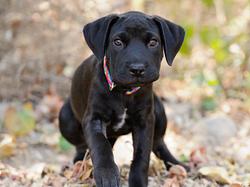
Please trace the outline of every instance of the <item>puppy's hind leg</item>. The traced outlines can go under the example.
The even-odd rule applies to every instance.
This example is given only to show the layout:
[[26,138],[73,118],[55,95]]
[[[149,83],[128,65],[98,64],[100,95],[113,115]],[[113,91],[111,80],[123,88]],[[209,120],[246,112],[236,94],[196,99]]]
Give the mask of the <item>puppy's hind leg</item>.
[[159,98],[155,96],[154,95],[155,119],[155,130],[154,134],[153,151],[156,156],[162,160],[163,160],[166,167],[168,169],[173,165],[182,165],[188,172],[189,168],[188,167],[181,163],[171,154],[166,145],[163,139],[166,130],[167,124],[167,118],[165,113],[164,108]]
[[59,128],[61,132],[61,133],[65,139],[75,146],[76,150],[76,154],[74,159],[74,163],[78,161],[83,159],[87,148],[83,134],[82,128],[81,125],[74,116],[71,106],[69,101],[66,101],[62,107],[60,112],[59,115]]

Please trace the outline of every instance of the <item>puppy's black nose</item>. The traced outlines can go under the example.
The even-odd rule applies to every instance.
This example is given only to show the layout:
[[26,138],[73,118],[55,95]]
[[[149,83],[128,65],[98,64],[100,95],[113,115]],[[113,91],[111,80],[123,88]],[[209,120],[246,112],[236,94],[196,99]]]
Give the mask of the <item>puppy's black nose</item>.
[[129,67],[129,71],[131,75],[138,77],[142,76],[143,74],[144,76],[145,70],[145,65],[143,64],[131,64]]

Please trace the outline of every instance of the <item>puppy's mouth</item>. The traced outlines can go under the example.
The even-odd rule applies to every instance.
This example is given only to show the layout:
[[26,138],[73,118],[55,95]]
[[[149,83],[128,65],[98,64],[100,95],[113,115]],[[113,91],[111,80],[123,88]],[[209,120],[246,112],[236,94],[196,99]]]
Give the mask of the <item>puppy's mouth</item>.
[[118,84],[119,87],[119,85],[127,89],[130,89],[136,87],[141,87],[145,85],[147,83],[142,83],[136,82],[138,83],[134,83],[122,84]]
[[117,86],[121,86],[126,88],[141,87],[145,85],[149,84],[157,80],[159,78],[156,78],[158,77],[154,78],[146,80],[142,78],[134,78],[130,80],[114,80],[114,81]]

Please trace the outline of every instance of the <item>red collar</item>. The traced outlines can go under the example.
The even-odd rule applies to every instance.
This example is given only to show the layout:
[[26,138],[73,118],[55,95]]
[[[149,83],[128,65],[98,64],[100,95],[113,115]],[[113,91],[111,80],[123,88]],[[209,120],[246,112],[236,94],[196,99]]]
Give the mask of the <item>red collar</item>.
[[[109,90],[112,91],[116,85],[115,84],[112,80],[112,78],[107,65],[108,61],[106,56],[104,56],[103,65],[104,73],[109,86]],[[126,95],[130,95],[138,91],[141,87],[133,87],[132,89],[125,92]]]

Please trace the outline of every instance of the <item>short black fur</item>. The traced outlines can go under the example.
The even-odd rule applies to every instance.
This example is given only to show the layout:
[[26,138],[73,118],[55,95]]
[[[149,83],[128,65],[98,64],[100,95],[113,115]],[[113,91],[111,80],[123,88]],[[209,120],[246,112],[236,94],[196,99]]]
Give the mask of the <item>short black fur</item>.
[[[86,41],[90,48],[94,54],[83,62],[77,69],[73,77],[70,96],[61,109],[59,116],[60,131],[65,138],[76,147],[76,155],[73,162],[83,159],[86,149],[89,148],[94,168],[94,178],[98,187],[118,187],[120,181],[118,168],[114,161],[112,150],[113,145],[119,136],[132,132],[134,152],[129,177],[129,187],[143,187],[147,186],[148,180],[147,181],[150,154],[152,150],[155,155],[164,161],[167,169],[173,164],[181,164],[172,156],[163,140],[167,124],[167,120],[163,105],[159,99],[152,90],[152,83],[159,78],[160,65],[163,55],[163,49],[168,63],[170,66],[183,41],[184,35],[184,30],[179,26],[159,17],[151,16],[138,12],[128,12],[120,15],[110,15],[99,19],[86,25],[83,30]],[[108,67],[114,82],[117,85],[111,92],[103,71],[103,58],[105,55],[108,60]],[[137,92],[127,96],[125,92],[136,86],[142,87]]]

